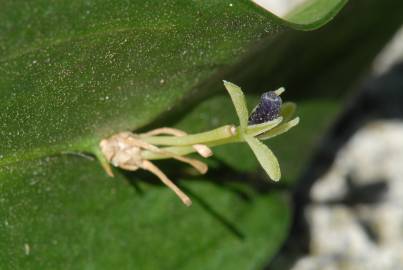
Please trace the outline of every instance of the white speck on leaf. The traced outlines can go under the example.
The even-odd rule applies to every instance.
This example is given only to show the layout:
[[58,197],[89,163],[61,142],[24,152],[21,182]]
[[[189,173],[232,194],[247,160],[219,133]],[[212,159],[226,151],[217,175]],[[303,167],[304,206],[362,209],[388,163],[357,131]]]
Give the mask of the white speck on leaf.
[[25,243],[24,246],[25,255],[28,255],[26,256],[30,255],[30,247],[28,243]]

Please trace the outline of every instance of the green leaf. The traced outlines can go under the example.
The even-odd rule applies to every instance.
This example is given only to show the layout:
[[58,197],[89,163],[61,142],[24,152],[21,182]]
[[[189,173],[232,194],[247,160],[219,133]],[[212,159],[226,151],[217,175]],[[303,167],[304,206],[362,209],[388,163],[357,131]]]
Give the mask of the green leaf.
[[[223,90],[220,79],[235,77],[251,70],[246,56],[253,55],[262,43],[271,44],[272,55],[261,59],[278,69],[289,65],[277,65],[278,61],[288,61],[287,39],[280,33],[288,23],[257,7],[249,1],[165,1],[157,5],[151,1],[38,1],[3,1],[0,12],[0,93],[2,97],[0,139],[0,265],[5,269],[54,269],[62,266],[66,269],[131,269],[135,268],[150,269],[261,269],[278,249],[288,230],[290,209],[283,195],[278,192],[260,194],[243,183],[240,188],[222,184],[237,180],[237,169],[257,163],[247,159],[250,149],[235,144],[235,154],[218,149],[218,158],[234,161],[233,176],[222,177],[220,165],[207,176],[180,182],[192,196],[194,206],[186,209],[168,189],[154,184],[155,178],[140,171],[126,177],[117,170],[115,179],[107,178],[97,163],[72,154],[82,151],[93,152],[100,139],[118,131],[138,129],[142,127],[172,125],[184,117],[190,124],[184,127],[187,132],[198,127],[216,126],[220,115],[210,115],[205,126],[199,125],[196,118],[185,115],[201,100]],[[318,5],[324,18],[339,11],[340,7]],[[292,26],[306,29],[320,27],[324,22],[317,18],[315,24]],[[167,175],[177,175],[181,168],[175,164]],[[248,201],[233,190],[240,190],[248,195]],[[302,12],[314,11],[316,6],[310,6]],[[245,238],[237,237],[235,231],[240,231]],[[303,44],[290,40],[292,46]],[[267,73],[263,77],[278,78]],[[62,153],[61,157],[47,157]],[[37,161],[26,160],[41,158]]]
[[0,169],[0,231],[0,264],[2,269],[60,269],[108,269],[261,269],[280,246],[286,236],[290,215],[287,199],[278,191],[260,194],[243,184],[235,184],[236,175],[225,177],[193,178],[183,179],[180,183],[193,200],[192,208],[185,207],[165,186],[152,184],[146,179],[153,179],[151,175],[134,173],[124,177],[118,174],[115,179],[108,178],[99,168],[97,162],[73,156],[63,156],[43,159]]
[[281,176],[280,166],[277,159],[271,150],[264,144],[254,137],[253,136],[245,135],[244,138],[251,148],[259,162],[268,175],[272,180],[276,181],[280,180]]
[[[196,98],[215,89],[204,82],[230,68],[248,51],[252,44],[267,38],[274,38],[282,28],[272,14],[256,6],[248,0],[235,2],[227,0],[190,1],[186,2],[169,0],[160,5],[154,5],[147,1],[132,1],[128,3],[120,1],[78,1],[74,2],[41,0],[36,2],[5,1],[0,11],[0,18],[4,27],[0,27],[0,91],[2,98],[0,138],[2,142],[0,152],[4,159],[0,161],[0,165],[50,155],[64,151],[93,151],[100,139],[118,131],[136,129],[148,124],[177,104],[184,101],[185,96]],[[330,6],[326,13],[334,12]]]
[[239,86],[236,85],[230,82],[224,81],[224,85],[228,92],[230,96],[237,114],[238,116],[240,126],[242,129],[246,129],[248,125],[248,117],[249,115],[248,110],[246,106],[246,102],[244,94]]

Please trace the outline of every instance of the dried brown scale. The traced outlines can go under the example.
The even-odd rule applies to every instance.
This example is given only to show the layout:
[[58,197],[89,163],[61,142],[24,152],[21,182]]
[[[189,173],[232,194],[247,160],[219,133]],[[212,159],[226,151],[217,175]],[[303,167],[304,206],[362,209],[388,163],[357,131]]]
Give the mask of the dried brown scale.
[[[143,159],[141,151],[146,150],[169,156],[190,165],[203,174],[206,173],[208,168],[206,164],[198,160],[176,155],[176,154],[165,151],[140,139],[139,136],[130,132],[122,132],[101,141],[100,144],[101,151],[108,162],[116,167],[131,171],[135,171],[139,169],[143,169],[149,171],[155,175],[167,186],[176,193],[183,203],[189,206],[191,205],[191,199],[183,192],[157,167],[150,160]],[[178,130],[167,128],[156,129],[145,134],[148,135],[165,134],[167,133],[176,136],[183,136],[187,133]],[[196,145],[198,149],[206,155],[210,150],[206,145]]]

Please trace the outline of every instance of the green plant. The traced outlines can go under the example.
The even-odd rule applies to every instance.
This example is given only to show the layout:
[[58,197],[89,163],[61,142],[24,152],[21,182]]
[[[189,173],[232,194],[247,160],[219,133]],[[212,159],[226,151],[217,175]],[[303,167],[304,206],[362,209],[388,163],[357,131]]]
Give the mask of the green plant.
[[[0,269],[138,269],[261,269],[278,250],[288,233],[292,210],[289,201],[289,190],[274,184],[262,190],[260,185],[261,173],[251,151],[242,144],[219,146],[214,149],[215,158],[206,160],[211,172],[204,176],[195,176],[177,163],[162,162],[157,165],[178,180],[179,186],[194,199],[192,208],[184,208],[169,191],[159,186],[147,174],[118,171],[114,179],[108,178],[93,157],[81,153],[95,154],[101,140],[126,129],[139,134],[159,127],[166,126],[197,133],[236,121],[231,104],[222,94],[221,80],[226,78],[247,89],[247,104],[256,104],[259,96],[264,90],[286,84],[288,97],[298,103],[298,113],[305,123],[291,132],[270,140],[270,146],[282,165],[282,187],[292,186],[308,157],[314,141],[339,109],[340,93],[336,89],[345,89],[364,68],[401,22],[400,10],[391,1],[359,0],[349,4],[336,20],[320,30],[309,33],[294,30],[313,30],[322,26],[336,16],[347,0],[310,0],[286,18],[279,18],[246,0],[236,1],[217,0],[199,1],[59,1],[40,0],[36,1],[3,1],[0,13],[0,126]],[[353,46],[358,33],[362,34],[358,39],[367,46]],[[366,13],[357,20],[357,11]]]
[[[234,143],[245,142],[249,145],[267,174],[275,181],[279,180],[281,176],[280,167],[277,159],[270,149],[260,141],[280,135],[299,123],[299,117],[289,121],[295,112],[296,105],[292,103],[282,103],[272,120],[254,124],[248,124],[249,115],[244,95],[241,88],[229,82],[224,81],[225,86],[229,93],[238,116],[240,126],[228,125],[217,128],[210,131],[189,135],[182,131],[170,128],[160,128],[141,134],[135,134],[127,132],[119,133],[101,141],[100,146],[101,150],[95,149],[98,158],[108,175],[113,176],[109,163],[126,170],[135,171],[140,168],[152,172],[166,185],[177,194],[184,204],[191,206],[191,199],[184,193],[160,170],[149,160],[173,158],[189,164],[203,174],[207,172],[207,166],[198,160],[185,157],[183,156],[197,151],[202,157],[208,157],[213,154],[209,147]],[[278,97],[285,91],[283,87],[272,93]],[[158,136],[161,134],[168,134],[172,136]],[[155,145],[168,147],[160,148]]]

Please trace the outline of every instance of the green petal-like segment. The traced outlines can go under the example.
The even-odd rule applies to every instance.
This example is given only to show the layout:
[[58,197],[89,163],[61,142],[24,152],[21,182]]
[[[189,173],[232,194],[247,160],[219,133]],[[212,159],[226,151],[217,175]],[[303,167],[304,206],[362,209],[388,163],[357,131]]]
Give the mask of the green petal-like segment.
[[292,120],[283,124],[280,125],[258,136],[258,139],[262,140],[266,140],[274,137],[284,133],[288,131],[290,129],[298,124],[300,119],[298,118],[300,117],[297,117]]
[[286,122],[290,120],[294,115],[296,110],[296,104],[292,102],[284,102],[281,107],[281,111],[280,113],[283,118],[283,121]]
[[264,169],[268,175],[272,180],[276,181],[280,180],[281,176],[281,173],[279,164],[277,159],[273,153],[266,145],[261,142],[256,138],[245,134],[244,138],[251,148],[259,162]]
[[254,125],[249,125],[246,130],[246,134],[250,135],[254,137],[255,137],[268,131],[272,129],[282,122],[283,118],[284,117],[279,117],[271,121]]
[[248,110],[246,104],[245,97],[240,87],[232,83],[227,81],[223,81],[225,87],[230,95],[239,119],[241,128],[244,129],[247,127],[248,123]]

